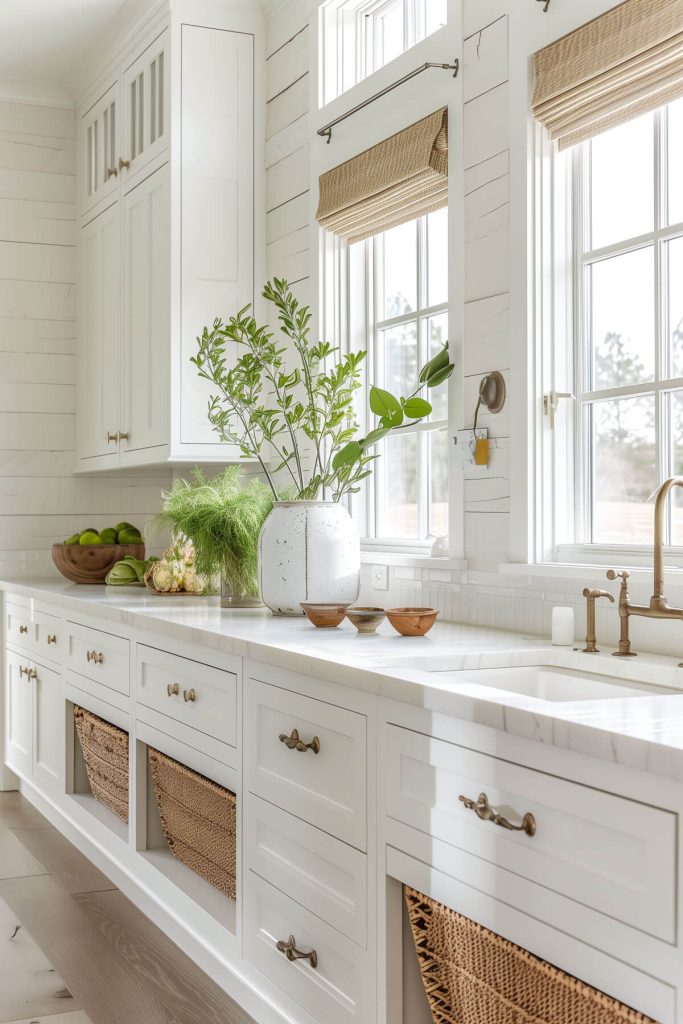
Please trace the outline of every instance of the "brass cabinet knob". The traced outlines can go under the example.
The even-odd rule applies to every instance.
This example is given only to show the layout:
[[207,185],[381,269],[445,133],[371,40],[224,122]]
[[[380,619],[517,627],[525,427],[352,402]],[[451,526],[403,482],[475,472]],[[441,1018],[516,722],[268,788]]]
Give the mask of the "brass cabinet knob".
[[463,803],[466,809],[474,811],[481,820],[489,821],[496,825],[511,831],[521,831],[530,837],[535,836],[537,828],[535,817],[529,812],[525,813],[520,824],[516,825],[511,822],[490,805],[488,798],[485,793],[481,793],[476,801],[463,795],[459,795],[459,800]]
[[124,160],[123,158],[119,158],[118,165],[118,170],[126,169],[130,169],[130,160]]
[[195,702],[196,698],[196,692],[194,688],[188,689],[183,689],[183,698],[185,702]]
[[291,962],[302,959],[308,960],[309,964],[313,969],[317,968],[318,962],[317,952],[314,949],[307,953],[296,948],[296,941],[294,936],[291,934],[287,940],[278,940],[276,944],[278,951],[283,952],[288,960]]
[[96,664],[102,664],[104,660],[104,656],[102,652],[98,652],[94,650],[86,652],[86,656],[88,663],[92,662]]
[[127,432],[118,432],[117,439],[120,441],[128,441],[129,439],[129,433]]
[[20,625],[19,628],[19,633],[22,634],[27,634],[28,632],[28,626],[26,625]]
[[48,634],[47,637],[47,644],[50,645],[56,645],[57,643],[57,636],[54,634]]
[[310,750],[315,754],[320,753],[320,739],[315,735],[310,743],[306,743],[300,739],[299,734],[297,729],[293,729],[289,736],[283,733],[279,735],[280,742],[284,743],[288,749],[303,752]]
[[179,684],[177,682],[172,684],[170,683],[167,684],[167,696],[170,697],[176,696],[179,694],[180,690]]
[[105,438],[107,443],[116,442],[118,441],[118,432],[107,432]]
[[107,171],[107,179],[110,179],[112,177],[117,177],[118,175],[118,170],[117,166],[112,168],[108,168]]

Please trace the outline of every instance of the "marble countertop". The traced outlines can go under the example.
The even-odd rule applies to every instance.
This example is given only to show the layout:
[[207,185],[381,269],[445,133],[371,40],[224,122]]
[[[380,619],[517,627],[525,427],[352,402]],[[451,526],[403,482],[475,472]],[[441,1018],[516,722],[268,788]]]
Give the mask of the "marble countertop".
[[[111,627],[125,625],[314,676],[364,692],[418,706],[529,739],[683,781],[683,670],[673,658],[651,654],[623,660],[611,657],[611,648],[591,656],[570,648],[554,647],[541,637],[453,623],[438,623],[425,638],[401,638],[386,621],[375,636],[359,636],[348,621],[335,630],[317,630],[304,618],[277,618],[265,610],[221,610],[218,598],[171,597],[155,596],[142,589],[74,585],[62,580],[0,580],[1,591],[57,607],[63,616],[90,614]],[[548,701],[473,685],[472,671],[476,669],[534,665],[555,666],[681,691],[582,701]]]

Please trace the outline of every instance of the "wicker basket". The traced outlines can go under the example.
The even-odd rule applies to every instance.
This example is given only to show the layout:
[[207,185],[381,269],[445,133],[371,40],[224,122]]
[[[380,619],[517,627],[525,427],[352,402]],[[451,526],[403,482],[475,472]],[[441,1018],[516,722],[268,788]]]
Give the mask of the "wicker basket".
[[655,1024],[651,1020],[551,965],[511,942],[406,886],[405,899],[424,985],[435,1024]]
[[128,733],[78,706],[74,706],[74,717],[76,730],[80,744],[90,787],[95,798],[127,823],[129,815],[129,740]]
[[170,849],[174,856],[231,899],[236,899],[236,799],[235,794],[155,749],[149,747],[148,754],[155,794],[164,833]]

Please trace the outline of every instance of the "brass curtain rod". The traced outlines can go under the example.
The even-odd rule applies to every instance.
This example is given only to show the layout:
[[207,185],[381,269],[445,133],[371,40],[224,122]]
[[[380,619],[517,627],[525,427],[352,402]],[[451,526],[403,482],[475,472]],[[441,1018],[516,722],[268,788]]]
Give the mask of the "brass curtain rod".
[[328,144],[331,140],[333,128],[337,125],[401,85],[430,68],[444,69],[453,71],[453,78],[457,77],[459,69],[459,61],[456,57],[454,64],[427,62],[408,73],[401,78],[365,100],[355,106],[321,128],[317,132],[318,136],[325,137]]

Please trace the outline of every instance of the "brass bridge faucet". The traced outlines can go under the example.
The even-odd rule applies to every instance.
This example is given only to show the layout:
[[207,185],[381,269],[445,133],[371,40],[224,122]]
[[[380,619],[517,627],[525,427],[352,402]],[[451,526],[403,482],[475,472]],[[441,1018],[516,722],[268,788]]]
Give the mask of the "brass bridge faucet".
[[586,644],[583,653],[599,653],[596,642],[595,603],[597,598],[606,597],[610,602],[614,603],[614,598],[612,594],[603,590],[584,588],[583,595],[587,600],[587,621]]
[[607,578],[611,580],[621,579],[619,602],[619,612],[621,623],[620,637],[618,651],[614,652],[615,656],[624,657],[635,656],[636,652],[631,651],[631,645],[629,635],[629,619],[631,615],[660,619],[674,619],[683,620],[683,609],[671,608],[663,592],[663,563],[664,525],[667,496],[674,487],[683,487],[683,477],[672,477],[662,484],[656,494],[654,517],[654,590],[648,606],[631,605],[628,588],[628,572],[607,571]]

